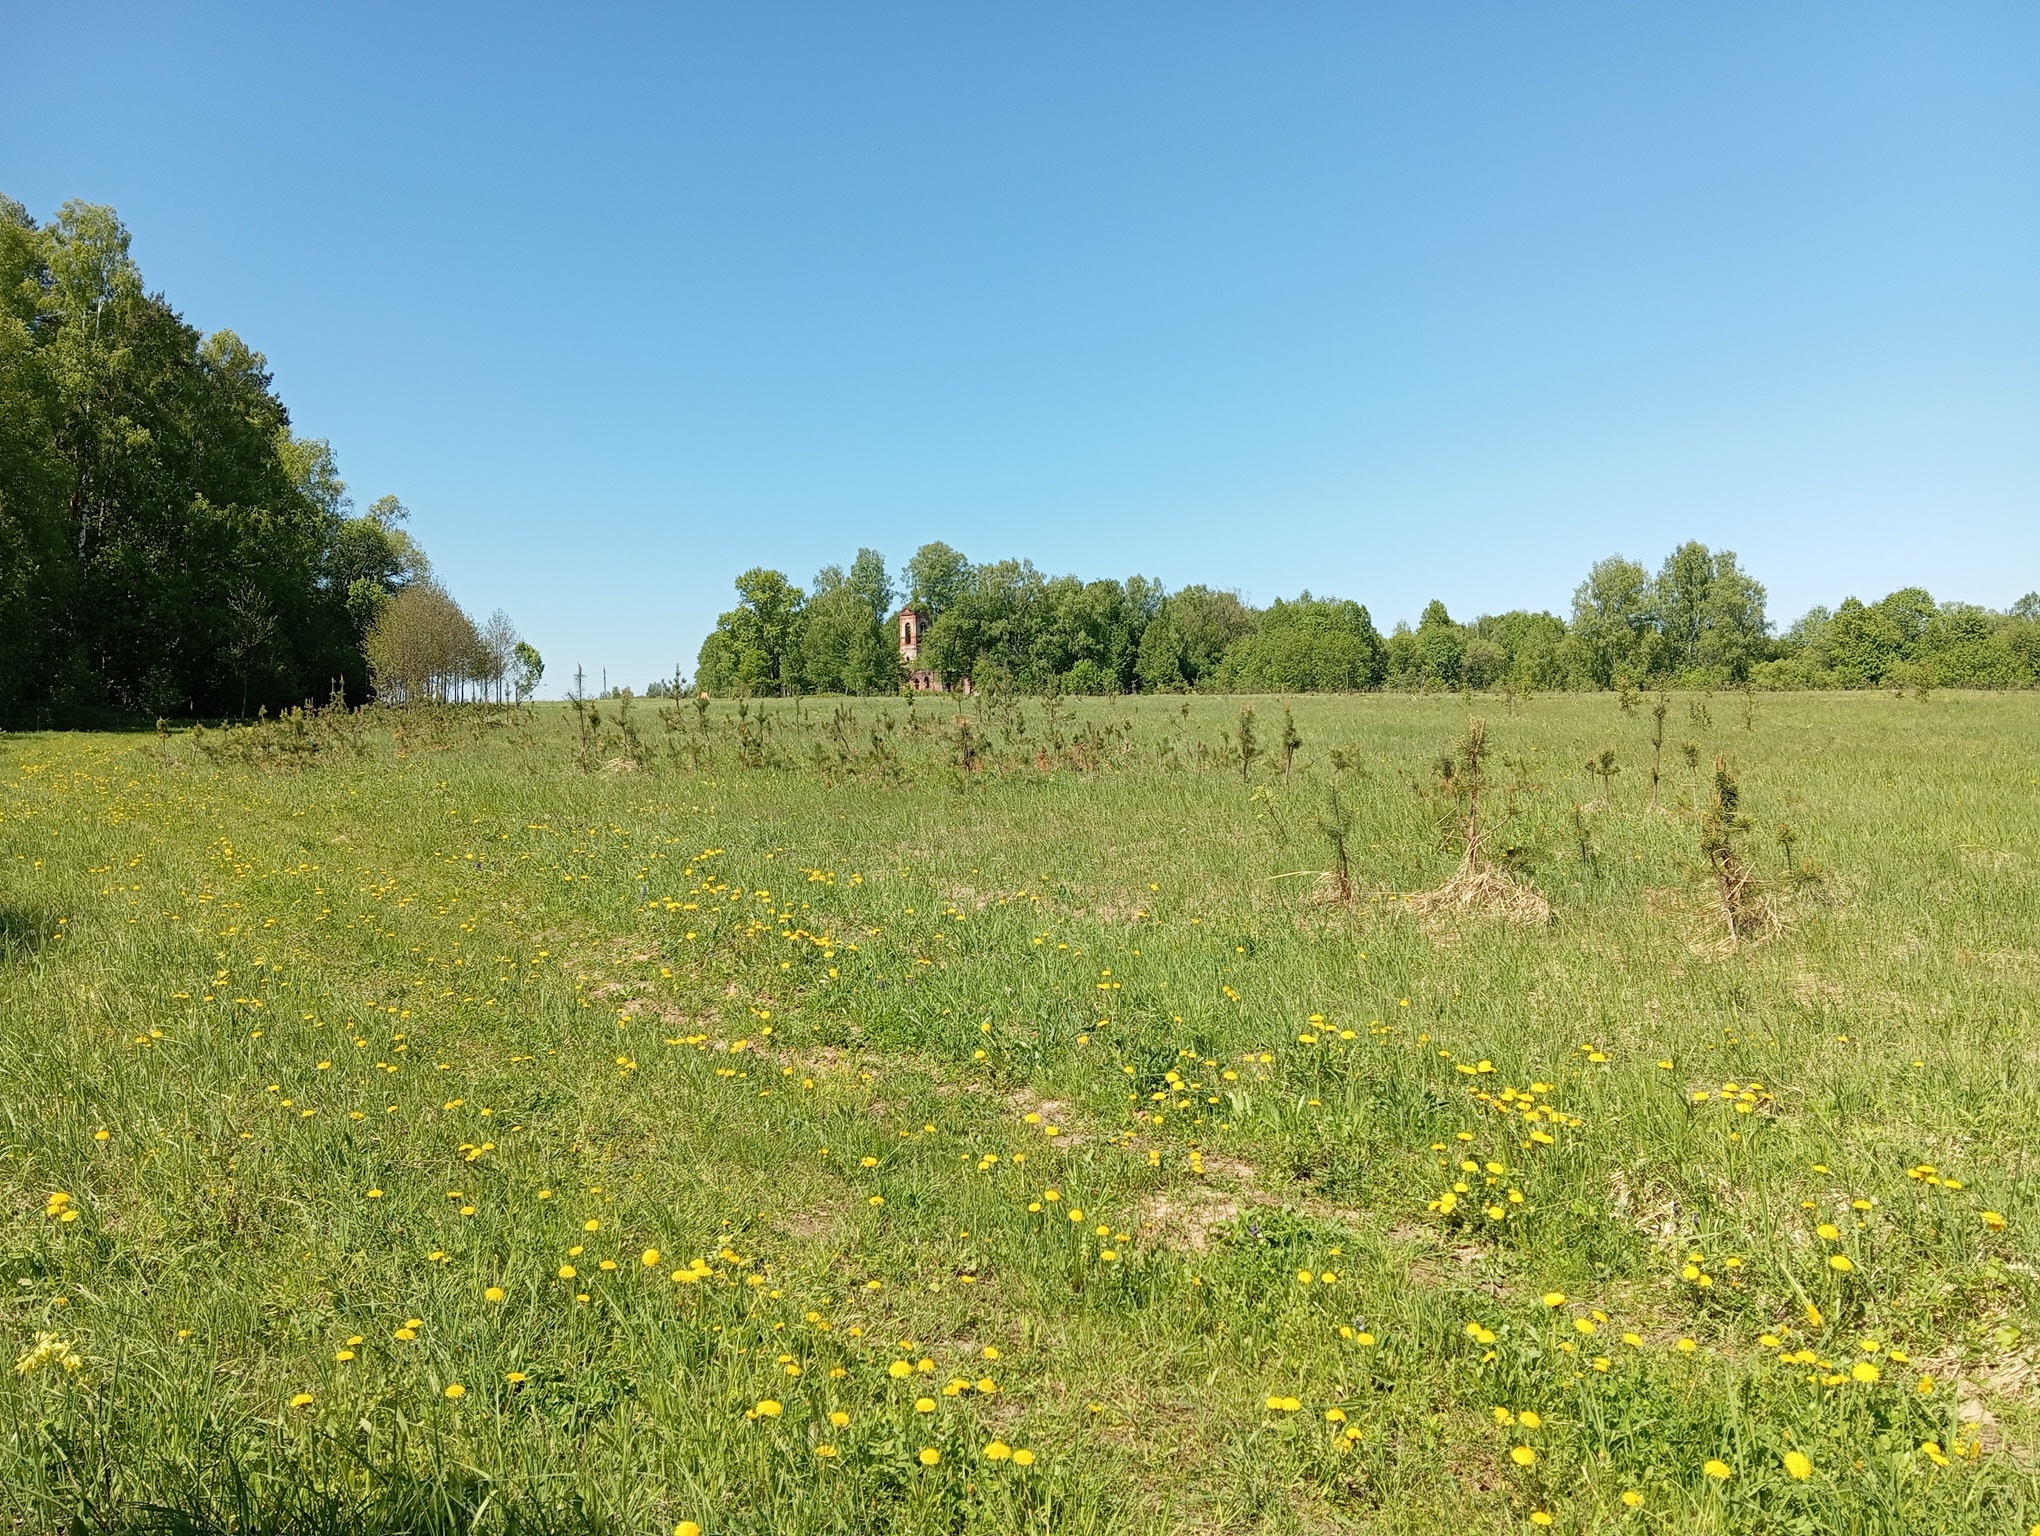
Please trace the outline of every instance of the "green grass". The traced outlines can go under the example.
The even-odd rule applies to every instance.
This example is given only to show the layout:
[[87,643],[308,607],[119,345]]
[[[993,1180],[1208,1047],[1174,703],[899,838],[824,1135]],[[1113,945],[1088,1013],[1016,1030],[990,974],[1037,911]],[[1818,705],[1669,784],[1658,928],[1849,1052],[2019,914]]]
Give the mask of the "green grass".
[[[1658,808],[1648,806],[1649,715],[1604,696],[1475,701],[1493,746],[1495,847],[1554,907],[1549,927],[1419,919],[1401,901],[1454,871],[1432,767],[1467,724],[1464,700],[1299,698],[1294,771],[1264,756],[1244,783],[1224,741],[1241,701],[967,704],[968,745],[946,700],[785,704],[633,716],[580,731],[565,709],[408,715],[189,736],[24,736],[0,741],[0,1329],[26,1368],[0,1372],[0,1495],[15,1530],[310,1531],[1151,1531],[1575,1531],[2023,1532],[2040,1517],[2035,1341],[2040,1253],[2040,706],[2029,696],[1854,696],[1675,699]],[[1693,801],[1717,752],[1740,773],[1767,926],[1733,945],[1701,860]],[[1354,903],[1326,899],[1331,783],[1353,812]],[[1612,804],[1581,765],[1613,746]],[[1260,741],[1280,742],[1282,701],[1259,699]]]

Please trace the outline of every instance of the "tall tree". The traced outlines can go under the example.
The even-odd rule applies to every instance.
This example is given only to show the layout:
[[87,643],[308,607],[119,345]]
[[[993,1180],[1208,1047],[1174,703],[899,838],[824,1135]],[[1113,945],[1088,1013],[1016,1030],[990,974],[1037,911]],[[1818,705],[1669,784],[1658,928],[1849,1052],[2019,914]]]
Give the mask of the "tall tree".
[[734,583],[740,600],[735,608],[720,615],[715,631],[704,641],[696,664],[699,686],[712,692],[748,696],[771,696],[802,691],[800,640],[806,599],[800,588],[780,572],[757,566],[739,576]]
[[971,584],[973,569],[970,562],[958,551],[945,543],[937,541],[922,546],[908,562],[904,575],[908,601],[925,613],[931,623],[962,598]]
[[1603,688],[1639,683],[1647,668],[1651,636],[1654,632],[1649,575],[1642,565],[1616,555],[1596,563],[1574,594],[1570,652],[1576,673],[1587,686]]

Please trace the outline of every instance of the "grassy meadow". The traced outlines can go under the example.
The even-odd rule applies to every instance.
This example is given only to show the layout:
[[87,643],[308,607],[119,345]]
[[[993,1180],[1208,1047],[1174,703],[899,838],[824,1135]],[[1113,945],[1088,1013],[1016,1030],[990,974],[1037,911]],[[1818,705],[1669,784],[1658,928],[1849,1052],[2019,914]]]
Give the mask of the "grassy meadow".
[[[796,701],[735,704],[399,712],[219,731],[0,737],[0,1422],[4,1528],[26,1532],[1325,1532],[1704,1531],[2025,1533],[2040,1516],[2040,701],[2019,694],[1673,697],[1653,806],[1651,698],[1298,697],[1287,773],[1281,699],[1251,699],[1260,754],[1240,772],[1237,699]],[[1409,906],[1455,872],[1455,807],[1437,769],[1473,713],[1488,724],[1487,849],[1552,908],[1547,924]],[[1748,931],[1732,937],[1700,841],[1717,753],[1740,778]],[[1352,899],[1325,874],[1346,817]]]

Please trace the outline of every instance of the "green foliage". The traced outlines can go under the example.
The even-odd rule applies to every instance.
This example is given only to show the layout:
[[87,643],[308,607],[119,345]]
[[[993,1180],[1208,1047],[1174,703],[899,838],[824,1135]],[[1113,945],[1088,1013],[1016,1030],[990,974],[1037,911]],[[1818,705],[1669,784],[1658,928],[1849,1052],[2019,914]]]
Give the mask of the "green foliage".
[[1356,691],[1379,686],[1385,671],[1384,645],[1365,607],[1352,601],[1314,597],[1306,592],[1294,601],[1277,600],[1259,616],[1253,631],[1237,638],[1226,650],[1212,678],[1217,687],[1237,692]]
[[1256,631],[1257,615],[1234,593],[1193,584],[1162,600],[1141,636],[1135,674],[1142,692],[1172,692],[1219,686],[1219,671],[1229,650]]
[[1851,596],[1834,611],[1815,607],[1786,632],[1777,648],[1780,654],[1753,672],[1759,684],[1774,687],[2032,687],[2040,677],[2040,621],[2029,598],[2003,614],[1956,601],[1937,604],[1925,589],[1905,588],[1869,605]]
[[757,566],[737,577],[735,584],[739,599],[738,606],[720,616],[715,630],[702,645],[696,664],[700,686],[715,693],[740,697],[773,696],[800,691],[802,672],[801,642],[806,598],[799,588],[780,572]]
[[55,720],[109,708],[142,715],[212,713],[368,690],[361,642],[386,596],[426,570],[417,546],[377,509],[354,519],[328,443],[294,436],[262,356],[227,329],[203,337],[145,285],[129,253],[129,235],[111,209],[72,201],[42,227],[16,202],[0,197],[0,722]]
[[[1672,551],[1656,573],[1618,556],[1596,563],[1574,595],[1572,620],[1522,608],[1461,623],[1436,599],[1384,639],[1359,603],[1305,593],[1256,611],[1234,593],[1194,584],[1170,595],[1148,578],[1091,581],[1045,575],[1024,558],[977,564],[947,544],[928,544],[909,561],[898,583],[925,619],[918,662],[954,689],[969,681],[979,692],[1090,695],[1193,692],[1495,691],[1516,700],[1546,690],[1765,687],[2031,687],[2040,679],[2040,597],[2003,614],[1907,589],[1869,607],[1851,598],[1837,613],[1817,608],[1773,639],[1762,586],[1742,570],[1734,553],[1690,542]],[[743,600],[702,647],[701,685],[724,696],[893,692],[902,680],[889,611],[895,589],[877,552],[863,549],[848,573],[828,566],[805,595],[777,572],[753,571],[739,581]]]

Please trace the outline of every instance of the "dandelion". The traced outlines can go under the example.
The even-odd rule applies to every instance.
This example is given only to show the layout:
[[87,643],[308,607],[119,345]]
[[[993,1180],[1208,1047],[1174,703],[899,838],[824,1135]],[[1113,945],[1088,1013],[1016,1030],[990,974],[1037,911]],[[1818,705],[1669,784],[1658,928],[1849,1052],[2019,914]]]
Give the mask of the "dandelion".
[[1783,1467],[1794,1480],[1804,1481],[1812,1475],[1813,1464],[1803,1452],[1794,1450],[1785,1453],[1782,1458]]
[[1035,1454],[1029,1449],[1022,1448],[1014,1450],[1012,1458],[1013,1464],[1023,1468],[1031,1466],[1034,1462]]
[[312,1404],[314,1400],[313,1394],[306,1392],[299,1392],[290,1399],[289,1406],[293,1408],[300,1408]]
[[486,1288],[483,1294],[485,1301],[492,1303],[500,1303],[504,1301],[506,1293],[501,1287],[491,1286]]
[[831,1426],[839,1429],[847,1427],[850,1422],[850,1415],[844,1410],[834,1410],[829,1413],[828,1420]]
[[444,1390],[444,1396],[450,1400],[458,1400],[466,1394],[466,1388],[461,1383],[454,1383],[448,1385]]
[[1548,1512],[1540,1509],[1532,1512],[1528,1518],[1532,1524],[1542,1527],[1553,1524],[1553,1516]]
[[1631,1489],[1623,1492],[1620,1496],[1620,1500],[1625,1506],[1633,1509],[1640,1506],[1644,1501],[1644,1497],[1639,1491]]
[[931,1468],[937,1465],[941,1459],[941,1452],[935,1447],[923,1447],[918,1454],[918,1460],[922,1466]]
[[1703,1465],[1702,1471],[1707,1477],[1719,1481],[1725,1481],[1733,1475],[1732,1468],[1725,1462],[1717,1458],[1707,1460]]
[[1863,1384],[1873,1384],[1879,1380],[1880,1372],[1877,1366],[1867,1361],[1860,1361],[1851,1366],[1850,1375],[1856,1381]]
[[1540,1299],[1547,1308],[1555,1309],[1565,1304],[1567,1297],[1565,1293],[1555,1290],[1544,1293]]
[[987,1459],[997,1462],[1009,1459],[1012,1455],[1012,1449],[1003,1442],[995,1440],[985,1447],[983,1454]]
[[2001,1213],[1994,1210],[1984,1210],[1979,1213],[1983,1225],[1988,1229],[1994,1231],[2001,1231],[2006,1229],[2007,1223],[2006,1219]]
[[1517,1418],[1517,1422],[1525,1428],[1533,1431],[1541,1428],[1541,1417],[1535,1410],[1524,1410]]
[[1827,1262],[1830,1268],[1839,1273],[1847,1273],[1853,1270],[1854,1264],[1846,1255],[1837,1254],[1829,1257]]
[[1535,1450],[1525,1445],[1517,1445],[1510,1450],[1509,1454],[1510,1460],[1519,1466],[1527,1468],[1535,1464],[1538,1458]]
[[702,1528],[697,1522],[690,1520],[684,1520],[677,1523],[673,1532],[673,1536],[702,1536]]

